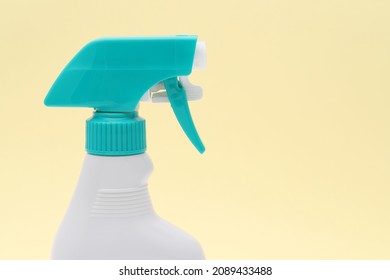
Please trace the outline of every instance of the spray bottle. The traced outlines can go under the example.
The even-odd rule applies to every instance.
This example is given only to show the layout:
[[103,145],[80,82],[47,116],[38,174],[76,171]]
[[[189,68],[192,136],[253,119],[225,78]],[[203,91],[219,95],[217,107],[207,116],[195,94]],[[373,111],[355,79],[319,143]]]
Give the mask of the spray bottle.
[[197,36],[183,36],[114,38],[105,38],[92,41],[82,48],[63,70],[51,88],[44,102],[46,106],[65,107],[86,107],[94,109],[93,116],[86,121],[86,154],[80,177],[68,209],[55,238],[52,254],[52,259],[204,259],[202,247],[194,238],[161,218],[154,212],[148,192],[148,179],[152,171],[152,162],[146,153],[145,120],[138,115],[138,106],[140,101],[169,102],[180,125],[189,139],[199,152],[203,153],[205,149],[194,125],[187,102],[201,98],[203,89],[190,83],[188,77],[193,68],[205,68],[205,46],[203,42],[197,42]]

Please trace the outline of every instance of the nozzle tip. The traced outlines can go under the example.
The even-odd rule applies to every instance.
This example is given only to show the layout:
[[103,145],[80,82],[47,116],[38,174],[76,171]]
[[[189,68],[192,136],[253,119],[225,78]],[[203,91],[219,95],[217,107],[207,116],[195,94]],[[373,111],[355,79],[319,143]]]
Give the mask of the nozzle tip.
[[193,69],[203,70],[207,68],[206,51],[206,45],[204,41],[197,41],[194,57],[193,64]]

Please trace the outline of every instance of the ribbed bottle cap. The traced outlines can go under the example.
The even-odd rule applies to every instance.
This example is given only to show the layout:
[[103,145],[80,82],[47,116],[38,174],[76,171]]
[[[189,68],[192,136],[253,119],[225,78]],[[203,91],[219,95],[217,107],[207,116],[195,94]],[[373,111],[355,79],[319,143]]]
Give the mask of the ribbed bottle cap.
[[100,112],[96,111],[93,117],[87,120],[86,125],[86,149],[89,154],[111,156],[120,156],[138,154],[145,152],[146,146],[145,120],[139,117],[137,112],[123,113]]

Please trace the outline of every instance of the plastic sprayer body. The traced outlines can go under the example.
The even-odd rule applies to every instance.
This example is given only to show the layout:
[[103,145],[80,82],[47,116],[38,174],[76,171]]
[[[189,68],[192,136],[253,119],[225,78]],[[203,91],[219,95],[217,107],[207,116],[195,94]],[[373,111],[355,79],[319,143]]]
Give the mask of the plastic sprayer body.
[[66,66],[51,88],[45,100],[46,106],[61,107],[85,107],[94,109],[94,114],[86,123],[86,156],[78,184],[68,210],[57,234],[52,254],[53,259],[203,259],[203,252],[197,241],[179,229],[162,219],[154,212],[147,188],[147,182],[152,170],[152,164],[146,153],[146,143],[145,120],[139,117],[137,109],[140,101],[169,102],[179,123],[187,137],[199,152],[203,153],[205,149],[192,120],[187,100],[197,100],[203,95],[201,87],[192,85],[187,78],[193,68],[205,68],[205,51],[204,44],[197,42],[197,36],[169,36],[165,37],[107,38],[95,40],[83,47]]
[[63,221],[57,233],[52,253],[52,259],[203,259],[204,255],[201,247],[196,240],[178,228],[159,217],[154,210],[148,192],[148,180],[153,168],[151,161],[147,153],[137,155],[117,157],[86,155],[80,177],[71,202]]

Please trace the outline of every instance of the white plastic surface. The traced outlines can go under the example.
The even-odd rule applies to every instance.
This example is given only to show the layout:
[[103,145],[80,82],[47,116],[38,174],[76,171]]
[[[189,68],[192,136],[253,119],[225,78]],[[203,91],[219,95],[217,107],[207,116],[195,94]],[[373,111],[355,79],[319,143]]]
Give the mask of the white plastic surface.
[[206,45],[204,41],[197,41],[194,57],[193,65],[193,69],[203,70],[207,68],[206,49]]
[[179,79],[186,91],[186,93],[188,101],[198,100],[202,98],[203,94],[203,91],[201,86],[195,85],[190,82],[188,76],[180,76]]
[[111,157],[86,155],[81,174],[70,205],[56,236],[52,252],[52,259],[169,259],[204,259],[203,250],[197,241],[186,233],[159,217],[153,209],[147,188],[147,181],[152,171],[152,164],[149,156],[145,153],[140,155]]

